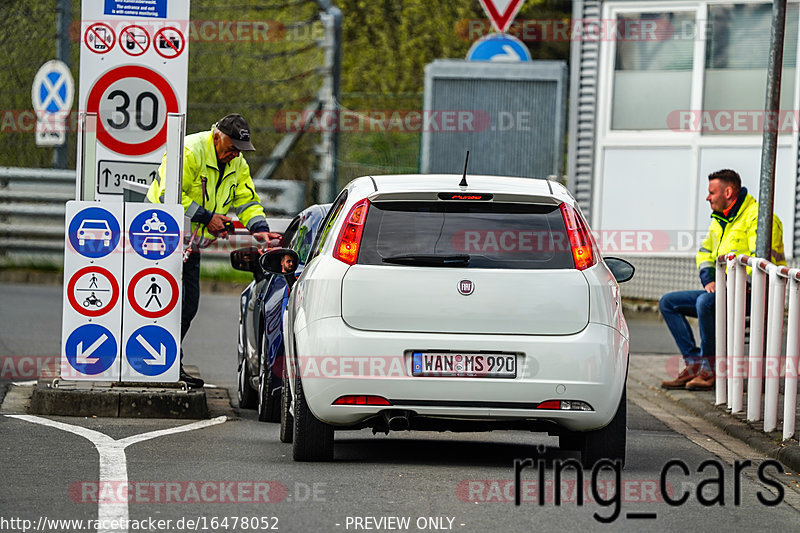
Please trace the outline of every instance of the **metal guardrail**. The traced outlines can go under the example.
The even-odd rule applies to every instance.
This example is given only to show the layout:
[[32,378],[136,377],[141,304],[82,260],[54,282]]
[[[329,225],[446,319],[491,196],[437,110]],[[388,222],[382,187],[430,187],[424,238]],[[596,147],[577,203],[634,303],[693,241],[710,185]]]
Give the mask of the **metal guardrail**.
[[[720,405],[726,403],[733,413],[743,412],[744,379],[747,378],[747,420],[760,421],[763,413],[763,431],[770,432],[776,430],[778,423],[778,407],[780,379],[784,377],[783,441],[795,436],[797,409],[798,360],[800,358],[800,269],[776,265],[764,259],[730,253],[718,257],[716,264],[716,294],[715,298],[716,342],[716,403]],[[744,350],[745,322],[747,299],[747,267],[751,269],[749,354],[745,356]],[[784,340],[784,320],[787,284],[789,293],[785,361],[781,356]],[[766,322],[766,342],[764,342],[764,326]],[[762,383],[764,386],[762,410]]]
[[[75,198],[76,178],[74,170],[65,170],[7,167],[0,167],[0,266],[18,265],[27,266],[32,264],[59,266],[63,264],[65,209],[66,202]],[[277,180],[263,180],[254,182],[268,216],[277,217],[269,222],[276,231],[282,231],[284,224],[282,220],[293,216],[305,207],[305,183],[299,181]],[[210,253],[207,258],[213,261],[228,261],[227,254]]]

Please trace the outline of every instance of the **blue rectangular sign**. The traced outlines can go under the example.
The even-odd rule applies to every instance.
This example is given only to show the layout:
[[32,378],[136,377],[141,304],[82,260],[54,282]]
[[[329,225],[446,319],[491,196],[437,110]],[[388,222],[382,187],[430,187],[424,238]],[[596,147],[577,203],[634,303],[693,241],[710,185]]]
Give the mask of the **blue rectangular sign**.
[[167,0],[105,0],[104,15],[114,15],[135,17],[166,18],[167,8]]

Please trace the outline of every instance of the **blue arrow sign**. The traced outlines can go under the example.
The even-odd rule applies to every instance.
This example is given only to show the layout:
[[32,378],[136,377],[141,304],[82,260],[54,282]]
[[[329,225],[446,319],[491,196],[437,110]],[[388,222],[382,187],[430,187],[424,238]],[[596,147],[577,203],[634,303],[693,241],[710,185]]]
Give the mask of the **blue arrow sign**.
[[168,212],[154,208],[142,212],[133,219],[128,230],[129,240],[134,250],[145,259],[159,260],[169,256],[178,248],[181,238],[180,228],[174,218]]
[[117,343],[112,332],[99,324],[86,324],[75,329],[68,338],[65,345],[65,355],[70,365],[78,372],[85,375],[95,375],[100,374],[110,368],[117,356]]
[[139,373],[148,376],[154,376],[162,374],[171,368],[177,357],[177,346],[173,337],[165,328],[155,325],[146,325],[134,331],[126,342],[125,355],[130,366]]
[[467,60],[474,61],[504,61],[508,62],[531,61],[532,58],[528,49],[522,41],[513,36],[506,34],[492,34],[482,38],[472,45],[467,55]]
[[115,216],[105,209],[98,207],[89,207],[81,211],[74,216],[69,224],[68,237],[73,249],[83,256],[91,258],[99,258],[107,255],[115,249],[121,237],[120,225]]

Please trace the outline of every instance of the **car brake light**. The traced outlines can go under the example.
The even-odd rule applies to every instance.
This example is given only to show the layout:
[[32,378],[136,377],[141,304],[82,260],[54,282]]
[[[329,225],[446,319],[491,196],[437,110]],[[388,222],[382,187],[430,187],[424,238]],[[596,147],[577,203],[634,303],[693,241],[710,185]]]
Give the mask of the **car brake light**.
[[593,408],[587,403],[582,401],[568,400],[551,400],[540,403],[537,407],[537,409],[559,410],[582,411],[593,411]]
[[597,261],[597,255],[594,250],[593,242],[590,234],[585,224],[574,208],[566,203],[562,203],[560,207],[567,232],[576,269],[583,270],[593,266]]
[[358,395],[346,395],[339,398],[333,402],[333,405],[370,405],[389,406],[393,405],[386,399],[378,396]]
[[370,203],[368,199],[363,199],[352,207],[346,218],[342,229],[338,237],[335,248],[333,252],[333,256],[345,263],[351,265],[355,264],[357,260],[365,220]]

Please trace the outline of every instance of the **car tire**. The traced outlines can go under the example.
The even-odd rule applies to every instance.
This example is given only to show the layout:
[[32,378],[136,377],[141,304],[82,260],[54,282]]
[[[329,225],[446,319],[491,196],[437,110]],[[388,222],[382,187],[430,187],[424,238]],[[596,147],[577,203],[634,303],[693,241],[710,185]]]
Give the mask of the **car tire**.
[[274,389],[276,378],[272,372],[266,367],[267,365],[262,362],[259,379],[259,385],[257,402],[258,416],[259,421],[266,422],[278,422],[280,419],[280,406],[281,408],[280,395],[272,395],[270,391]]
[[289,380],[288,376],[286,375],[287,361],[284,366],[283,386],[282,390],[281,399],[280,428],[279,438],[282,443],[293,443],[293,430],[294,421],[293,416],[290,411],[291,403],[291,394]]
[[237,390],[237,397],[240,410],[241,409],[252,409],[257,407],[257,402],[256,391],[254,391],[250,385],[250,375],[246,359],[242,359],[238,369]]
[[333,460],[334,444],[334,430],[332,426],[321,421],[312,414],[306,402],[301,381],[299,376],[296,380],[296,388],[294,398],[294,414],[293,459],[297,461],[329,461]]
[[616,413],[608,425],[600,429],[581,433],[573,433],[568,436],[565,443],[575,447],[567,449],[577,449],[581,455],[581,463],[585,469],[590,469],[599,461],[604,459],[620,462],[623,468],[625,464],[627,426],[626,428],[627,410],[626,392],[624,388]]

